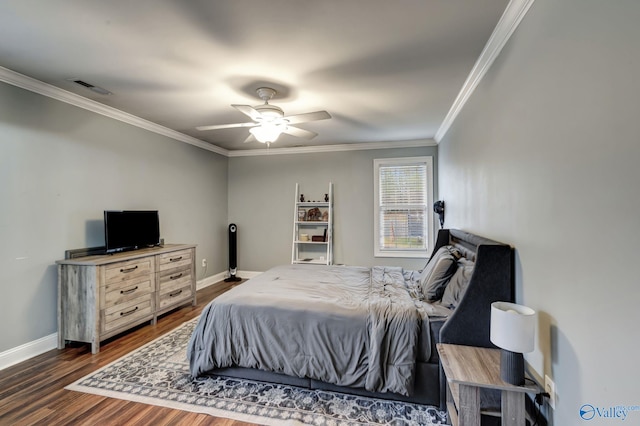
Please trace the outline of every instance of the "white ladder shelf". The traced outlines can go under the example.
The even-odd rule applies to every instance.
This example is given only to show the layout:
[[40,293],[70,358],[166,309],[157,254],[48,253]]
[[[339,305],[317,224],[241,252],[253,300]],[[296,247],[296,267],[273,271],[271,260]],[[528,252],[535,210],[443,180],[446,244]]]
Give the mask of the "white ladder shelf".
[[333,264],[333,252],[332,248],[333,232],[333,186],[330,182],[328,191],[321,201],[301,200],[300,185],[296,183],[294,206],[292,251],[292,264],[320,264],[329,265]]

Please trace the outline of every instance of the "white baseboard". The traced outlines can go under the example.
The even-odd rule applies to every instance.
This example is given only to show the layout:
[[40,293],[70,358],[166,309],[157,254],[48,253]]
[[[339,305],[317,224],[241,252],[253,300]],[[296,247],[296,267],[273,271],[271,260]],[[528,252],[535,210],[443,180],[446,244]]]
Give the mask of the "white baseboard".
[[[0,370],[4,369],[53,349],[57,348],[58,333],[54,333],[44,337],[8,350],[0,353]],[[228,276],[228,272],[226,271],[204,278],[196,283],[197,291],[222,281]],[[252,278],[262,273],[261,272],[251,271],[238,271],[236,275],[244,279]]]
[[196,289],[199,290],[208,287],[217,283],[225,279],[227,275],[226,271],[210,276],[196,282]]
[[4,369],[39,355],[50,350],[57,348],[58,340],[58,333],[54,333],[31,342],[19,346],[0,353],[0,370]]

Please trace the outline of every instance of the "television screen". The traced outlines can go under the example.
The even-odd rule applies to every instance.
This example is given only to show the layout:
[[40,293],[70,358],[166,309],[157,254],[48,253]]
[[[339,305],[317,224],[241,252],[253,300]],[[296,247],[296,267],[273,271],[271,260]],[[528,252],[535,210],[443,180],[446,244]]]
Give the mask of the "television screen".
[[131,250],[158,245],[160,242],[159,219],[158,211],[104,211],[105,240],[106,252],[111,253],[120,251]]

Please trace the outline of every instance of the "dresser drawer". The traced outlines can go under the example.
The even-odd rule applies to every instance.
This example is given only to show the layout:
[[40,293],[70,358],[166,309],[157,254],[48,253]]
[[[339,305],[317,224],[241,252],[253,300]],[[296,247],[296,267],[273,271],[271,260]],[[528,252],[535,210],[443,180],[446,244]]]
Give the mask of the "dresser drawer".
[[127,326],[129,324],[144,318],[153,316],[153,303],[152,294],[148,293],[132,300],[121,303],[103,310],[103,332],[109,332],[118,328]]
[[187,300],[190,300],[192,297],[192,289],[191,285],[183,287],[173,290],[167,290],[167,292],[159,294],[159,304],[158,309],[162,309],[176,304],[180,304]]
[[166,287],[174,287],[181,283],[190,284],[192,281],[191,267],[187,265],[187,267],[171,269],[172,270],[163,271],[159,273],[159,288],[161,291]]
[[192,265],[192,249],[187,249],[159,255],[159,271],[166,271],[171,269],[184,267]]
[[158,309],[162,309],[169,306],[180,303],[193,297],[193,279],[190,266],[187,267],[174,269],[162,272],[159,275],[158,304]]
[[107,284],[104,286],[104,293],[101,292],[102,299],[104,302],[102,308],[108,308],[139,297],[147,294],[151,294],[154,290],[154,283],[153,276],[147,274],[146,276],[136,277],[123,281]]
[[106,279],[105,284],[111,284],[145,276],[149,277],[154,271],[154,263],[152,257],[148,257],[144,258],[110,264],[106,266]]

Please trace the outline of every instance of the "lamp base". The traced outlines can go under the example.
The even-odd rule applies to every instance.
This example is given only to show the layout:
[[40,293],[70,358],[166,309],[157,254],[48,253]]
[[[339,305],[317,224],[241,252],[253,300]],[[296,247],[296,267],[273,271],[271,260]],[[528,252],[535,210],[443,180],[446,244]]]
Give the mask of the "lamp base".
[[502,380],[507,383],[520,386],[525,384],[524,373],[524,358],[522,353],[512,352],[501,348],[501,364],[500,371]]

